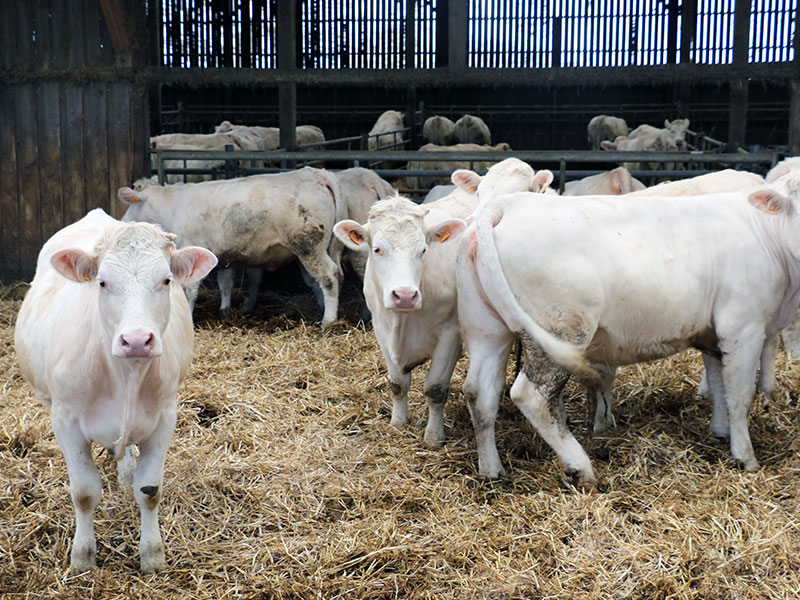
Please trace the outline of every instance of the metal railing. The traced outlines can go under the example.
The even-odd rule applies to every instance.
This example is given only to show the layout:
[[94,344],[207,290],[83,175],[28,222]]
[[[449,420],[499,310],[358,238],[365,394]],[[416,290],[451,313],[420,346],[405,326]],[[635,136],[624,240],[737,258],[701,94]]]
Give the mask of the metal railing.
[[[312,163],[336,165],[336,169],[354,166],[367,166],[379,160],[397,163],[443,161],[456,161],[466,163],[471,169],[476,162],[497,161],[513,157],[534,165],[536,169],[548,168],[552,170],[562,191],[566,180],[588,176],[613,167],[620,163],[638,162],[672,164],[679,168],[656,170],[633,170],[632,175],[639,178],[670,179],[687,178],[725,168],[749,167],[753,171],[764,173],[781,159],[782,155],[776,151],[763,151],[751,153],[709,152],[694,151],[690,152],[553,151],[437,152],[382,150],[378,151],[350,150],[314,150],[298,152],[273,151],[268,152],[157,150],[152,150],[157,165],[155,171],[161,184],[166,183],[166,174],[209,174],[214,178],[230,178],[252,174],[281,172]],[[436,177],[449,178],[451,170],[375,169],[380,176],[390,178],[423,177]],[[206,160],[223,161],[225,168],[207,169],[185,168],[166,168],[164,161],[176,161]],[[273,165],[261,168],[245,165],[246,161],[261,161]]]

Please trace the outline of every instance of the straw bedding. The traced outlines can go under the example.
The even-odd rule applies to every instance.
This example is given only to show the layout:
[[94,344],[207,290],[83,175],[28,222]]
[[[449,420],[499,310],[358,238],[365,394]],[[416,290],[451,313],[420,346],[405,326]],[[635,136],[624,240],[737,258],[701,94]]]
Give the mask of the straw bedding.
[[[726,447],[707,433],[710,405],[693,397],[702,369],[694,353],[622,370],[616,388],[617,429],[594,442],[591,454],[603,491],[594,495],[579,493],[564,485],[558,460],[506,398],[502,404],[497,426],[499,451],[510,476],[503,482],[484,481],[478,474],[473,431],[460,389],[467,363],[459,362],[446,415],[448,443],[439,451],[425,448],[418,428],[398,431],[389,426],[390,395],[378,346],[370,329],[356,323],[360,308],[352,285],[344,308],[345,318],[325,330],[314,324],[321,315],[302,288],[262,295],[258,315],[217,320],[217,295],[203,290],[197,310],[195,360],[179,396],[179,420],[167,459],[161,517],[169,570],[153,576],[138,574],[138,511],[130,490],[117,489],[114,464],[98,456],[105,492],[95,517],[99,568],[89,573],[72,573],[67,566],[74,522],[65,465],[52,433],[46,409],[33,399],[14,362],[13,325],[25,286],[0,287],[0,474],[0,592],[4,599],[103,598],[277,599],[282,598],[677,598],[793,598],[800,589],[800,461],[798,427],[800,369],[780,353],[778,397],[774,401],[755,400],[750,427],[761,470],[753,475],[739,470]],[[584,410],[580,390],[568,386],[568,409],[574,430],[584,434]],[[415,377],[411,420],[425,417],[420,375]]]

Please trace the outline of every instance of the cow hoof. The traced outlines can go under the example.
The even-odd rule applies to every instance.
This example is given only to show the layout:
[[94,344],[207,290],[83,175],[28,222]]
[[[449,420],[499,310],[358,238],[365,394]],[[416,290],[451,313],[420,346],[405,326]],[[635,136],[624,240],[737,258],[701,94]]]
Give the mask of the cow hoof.
[[760,466],[757,460],[753,459],[747,461],[739,459],[736,459],[737,464],[744,470],[748,472],[755,472],[759,470]]
[[481,473],[482,476],[489,480],[495,482],[499,482],[507,480],[507,474],[505,470],[501,469],[500,471],[495,473],[489,474],[485,473]]
[[219,312],[219,317],[222,318],[226,318],[230,317],[231,313],[231,308],[226,308],[228,309],[220,309]]
[[430,439],[424,438],[424,442],[427,447],[432,450],[437,450],[441,449],[444,445],[444,439]]
[[158,544],[160,545],[141,551],[140,554],[141,558],[140,569],[142,573],[147,574],[156,573],[165,570],[167,567],[163,548],[163,544]]
[[717,439],[720,442],[725,444],[729,444],[730,440],[730,439],[729,435],[719,434],[712,434],[716,440]]
[[86,571],[96,567],[96,546],[94,544],[81,547],[73,547],[71,554],[70,568],[75,571]]
[[592,493],[597,493],[597,483],[594,477],[588,476],[579,470],[577,469],[569,468],[565,470],[565,474],[569,483],[576,489],[583,492]]

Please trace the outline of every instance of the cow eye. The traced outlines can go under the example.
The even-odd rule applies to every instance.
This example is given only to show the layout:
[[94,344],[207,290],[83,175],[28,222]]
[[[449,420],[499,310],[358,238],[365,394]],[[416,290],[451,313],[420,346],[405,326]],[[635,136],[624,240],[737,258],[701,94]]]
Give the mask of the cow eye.
[[423,248],[420,254],[420,256],[422,256],[426,253],[427,247],[426,247],[424,248]]
[[171,282],[171,278],[167,278],[163,281],[163,285],[168,286]]
[[106,286],[106,282],[101,280],[98,283],[101,288],[105,288]]
[[384,254],[382,249],[379,247],[374,247],[373,250],[375,254],[382,255]]

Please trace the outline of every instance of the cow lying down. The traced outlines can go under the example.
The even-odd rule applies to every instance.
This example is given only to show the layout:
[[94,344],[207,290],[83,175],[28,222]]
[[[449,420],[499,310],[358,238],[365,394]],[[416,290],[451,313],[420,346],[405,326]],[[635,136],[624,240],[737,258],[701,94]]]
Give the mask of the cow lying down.
[[[178,245],[197,245],[206,247],[219,256],[222,268],[217,275],[222,299],[220,311],[223,315],[229,314],[233,275],[231,267],[236,265],[274,270],[296,258],[322,290],[324,309],[322,324],[331,323],[337,319],[339,289],[342,275],[340,263],[342,246],[332,235],[333,224],[346,217],[347,207],[340,194],[337,178],[328,171],[307,167],[295,171],[270,175],[258,175],[230,180],[161,186],[155,185],[149,180],[140,180],[133,188],[125,187],[118,190],[118,197],[129,206],[123,221],[136,220],[157,223],[176,234]],[[255,302],[255,293],[248,297],[250,309]]]
[[[526,351],[526,364],[512,387],[511,398],[558,455],[576,486],[592,487],[596,482],[588,456],[567,428],[555,398],[564,380],[559,371],[573,374],[595,397],[606,388],[616,366],[662,357],[694,346],[702,352],[713,403],[711,432],[730,441],[732,455],[750,471],[758,468],[746,424],[758,363],[778,332],[789,322],[800,304],[800,226],[796,217],[800,200],[800,175],[786,177],[775,184],[737,192],[688,197],[643,197],[634,202],[624,197],[581,196],[568,201],[522,193],[482,198],[476,219],[476,237],[467,263],[480,283],[476,302],[482,304],[484,318],[470,335],[476,349],[470,353],[470,369],[484,374],[465,381],[465,395],[475,395],[473,421],[484,419],[482,409],[492,410],[491,395],[480,390],[497,385],[490,358],[515,334],[521,337]],[[481,473],[501,470],[497,456],[490,456]],[[461,287],[459,279],[459,312],[461,308]]]
[[66,461],[77,524],[71,554],[71,566],[79,571],[95,566],[97,555],[92,516],[102,494],[101,478],[92,458],[91,443],[99,444],[120,462],[120,484],[129,486],[134,460],[130,445],[139,444],[139,458],[132,478],[134,496],[141,510],[140,560],[143,573],[155,572],[166,566],[157,513],[162,494],[162,481],[165,458],[176,420],[176,392],[188,368],[192,354],[193,332],[190,308],[180,285],[200,281],[218,262],[210,251],[196,247],[175,248],[173,236],[148,223],[120,223],[98,208],[50,238],[40,252],[33,282],[25,297],[16,323],[15,344],[21,371],[40,400],[49,407],[53,430]]

